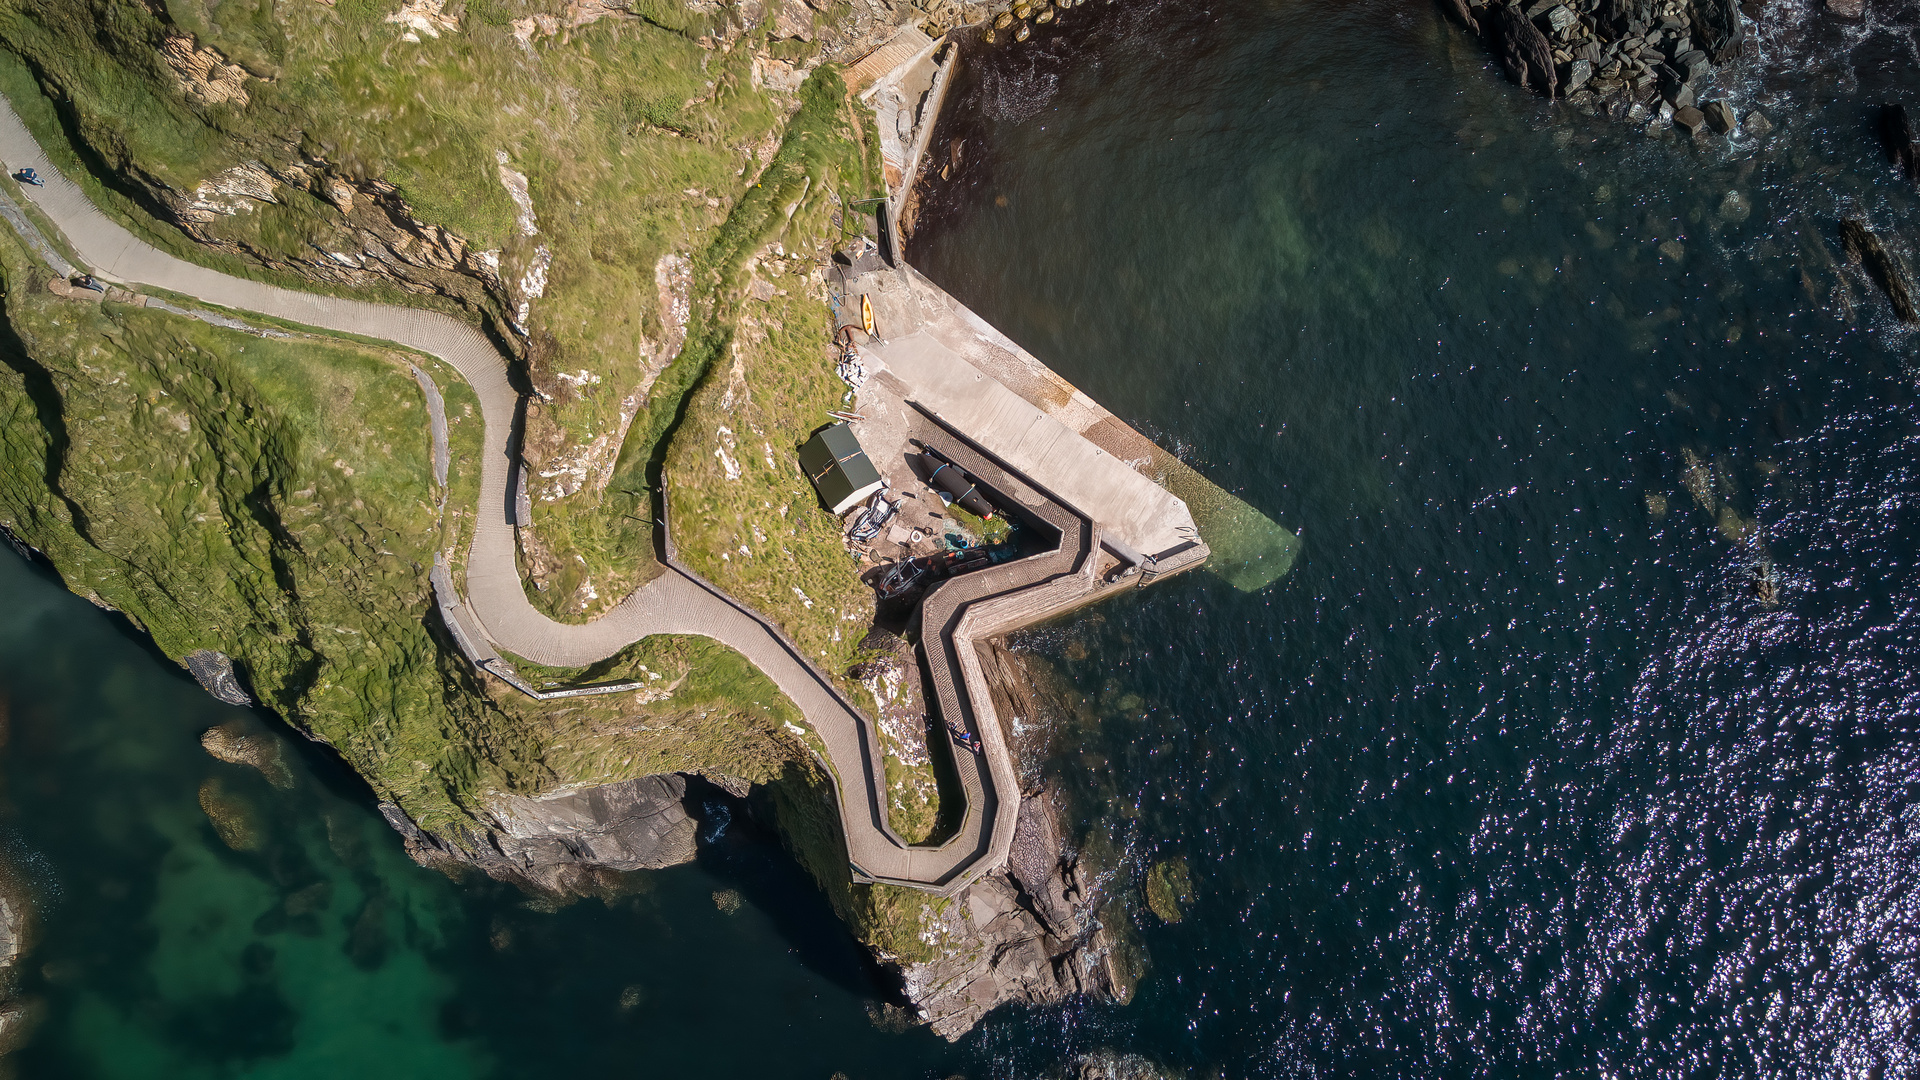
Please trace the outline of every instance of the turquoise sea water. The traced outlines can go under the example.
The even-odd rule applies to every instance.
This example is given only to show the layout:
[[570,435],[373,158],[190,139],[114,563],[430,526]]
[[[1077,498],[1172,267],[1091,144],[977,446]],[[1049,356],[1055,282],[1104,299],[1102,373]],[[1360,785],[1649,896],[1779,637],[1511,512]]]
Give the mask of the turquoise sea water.
[[[1872,146],[1873,104],[1914,87],[1911,9],[1889,1],[1860,29],[1776,33],[1728,93],[1782,125],[1769,139],[1695,145],[1563,115],[1507,87],[1425,3],[1230,1],[1081,6],[1027,45],[966,69],[945,146],[953,180],[930,202],[912,259],[1083,389],[1304,538],[1293,574],[1253,597],[1193,574],[1021,638],[1055,693],[1021,728],[1031,767],[1065,792],[1071,829],[1111,895],[1131,896],[1153,861],[1184,857],[1198,894],[1184,922],[1164,925],[1136,901],[1114,919],[1151,959],[1134,1003],[1003,1011],[958,1046],[876,1025],[868,1009],[890,993],[796,868],[738,807],[695,865],[634,878],[632,894],[546,912],[499,885],[452,882],[409,863],[363,787],[319,749],[287,736],[297,783],[285,791],[200,749],[200,732],[250,714],[218,705],[120,626],[13,556],[0,557],[0,700],[8,717],[0,837],[37,895],[43,930],[22,980],[44,1021],[12,1064],[21,1077],[513,1076],[1042,1077],[1091,1049],[1116,1048],[1192,1076],[1904,1076],[1920,1068],[1920,470],[1913,339],[1838,252],[1837,216],[1861,213],[1905,252],[1920,205]],[[230,851],[199,805],[208,781],[248,807],[258,849]],[[1780,26],[1814,15],[1776,0]]]
[[[40,930],[20,982],[44,1018],[32,1042],[9,1060],[21,1078],[420,1077],[887,1075],[931,1069],[946,1045],[923,1031],[892,1035],[875,1028],[866,1006],[887,993],[808,879],[737,811],[695,865],[631,877],[631,895],[549,911],[531,906],[515,891],[483,881],[459,885],[410,863],[361,784],[320,749],[281,734],[296,782],[283,791],[251,768],[217,762],[198,743],[207,727],[239,721],[272,731],[246,711],[216,703],[170,662],[145,650],[121,624],[8,552],[0,562],[0,715],[6,716],[0,846],[35,894]],[[199,800],[209,780],[242,804],[258,848],[236,852],[221,841]],[[713,896],[728,889],[745,901],[730,915]]]

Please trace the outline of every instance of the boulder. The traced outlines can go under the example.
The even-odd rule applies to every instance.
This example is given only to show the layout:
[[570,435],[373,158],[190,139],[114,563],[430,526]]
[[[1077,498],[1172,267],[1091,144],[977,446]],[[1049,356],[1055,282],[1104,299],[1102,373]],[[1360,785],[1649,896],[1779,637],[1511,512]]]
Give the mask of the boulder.
[[1481,29],[1471,10],[1467,0],[1448,0],[1447,9],[1459,23],[1471,32],[1478,34]]
[[1686,130],[1691,134],[1697,136],[1706,126],[1707,122],[1705,116],[1700,109],[1689,104],[1676,107],[1672,118],[1675,125]]
[[1910,181],[1920,183],[1920,143],[1916,142],[1914,129],[1904,105],[1899,103],[1883,106],[1880,119],[1880,135],[1890,159]]
[[1706,104],[1702,110],[1707,123],[1716,133],[1725,134],[1731,133],[1737,125],[1737,119],[1731,107],[1723,101],[1715,101]]
[[215,650],[203,649],[187,654],[182,660],[196,681],[211,695],[224,703],[237,706],[253,705],[253,700],[239,684],[231,659],[223,653]]
[[1764,136],[1772,131],[1774,125],[1764,114],[1756,110],[1748,115],[1743,125],[1744,129],[1750,134],[1757,137]]
[[584,862],[614,870],[658,869],[691,861],[694,857],[696,825],[685,809],[686,782],[679,774],[665,774],[532,798],[502,794],[494,796],[487,808],[494,820],[493,841],[504,856],[532,872]]
[[1564,34],[1569,28],[1578,25],[1578,17],[1568,8],[1563,4],[1550,9],[1546,14],[1547,29],[1554,34]]
[[256,769],[275,787],[289,789],[295,786],[295,778],[284,757],[280,741],[272,735],[249,724],[235,721],[208,729],[201,736],[201,745],[211,756],[223,761]]
[[1850,21],[1858,21],[1864,18],[1866,5],[1864,0],[1826,0],[1826,10],[1831,16]]
[[1909,276],[1901,262],[1862,221],[1850,219],[1841,222],[1841,237],[1849,259],[1862,267],[1887,295],[1898,318],[1907,324],[1920,324],[1920,315],[1914,307]]
[[1550,44],[1537,26],[1516,7],[1501,7],[1497,16],[1497,46],[1508,74],[1524,88],[1533,89],[1552,97],[1556,96],[1558,79],[1552,60]]
[[1683,82],[1679,83],[1667,81],[1664,96],[1666,100],[1676,111],[1693,107],[1696,99],[1693,87]]
[[1593,64],[1588,59],[1580,59],[1572,62],[1568,67],[1564,83],[1564,90],[1569,95],[1579,90],[1592,78],[1593,70]]

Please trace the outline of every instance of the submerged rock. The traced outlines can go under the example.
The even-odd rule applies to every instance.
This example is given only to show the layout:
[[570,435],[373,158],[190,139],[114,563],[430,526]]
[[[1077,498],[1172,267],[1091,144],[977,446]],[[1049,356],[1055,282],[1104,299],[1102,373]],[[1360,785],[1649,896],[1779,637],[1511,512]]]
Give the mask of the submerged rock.
[[1920,324],[1920,313],[1916,313],[1913,302],[1909,275],[1899,259],[1885,247],[1877,236],[1861,220],[1849,219],[1841,222],[1841,238],[1850,260],[1862,267],[1887,295],[1898,318],[1907,324]]
[[1866,4],[1865,0],[1827,0],[1826,9],[1832,16],[1851,21],[1857,21],[1864,18]]
[[276,787],[285,789],[294,787],[294,777],[283,756],[281,742],[264,733],[248,731],[243,724],[236,722],[212,727],[202,734],[200,741],[204,749],[216,759],[254,768]]
[[240,852],[257,851],[263,844],[253,805],[243,797],[230,791],[216,778],[207,780],[201,787],[198,794],[199,803],[223,843],[232,850]]
[[1737,125],[1737,119],[1731,107],[1723,101],[1714,101],[1705,105],[1702,111],[1708,126],[1717,133],[1729,135]]
[[1169,923],[1180,923],[1194,900],[1193,888],[1185,860],[1178,856],[1156,862],[1147,875],[1145,890],[1148,907],[1163,921]]
[[1762,113],[1757,110],[1749,113],[1743,125],[1744,129],[1748,134],[1758,137],[1770,134],[1774,127],[1773,123]]

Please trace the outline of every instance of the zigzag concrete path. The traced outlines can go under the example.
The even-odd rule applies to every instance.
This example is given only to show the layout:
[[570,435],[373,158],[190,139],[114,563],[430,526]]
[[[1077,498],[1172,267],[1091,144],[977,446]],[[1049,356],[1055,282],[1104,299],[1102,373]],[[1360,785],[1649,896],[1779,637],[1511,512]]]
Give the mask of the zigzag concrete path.
[[[957,836],[939,848],[911,848],[886,826],[883,759],[871,726],[778,632],[716,589],[672,568],[593,623],[564,625],[543,615],[526,599],[517,565],[509,483],[512,470],[510,439],[519,398],[507,379],[508,360],[479,330],[439,313],[295,291],[220,273],[167,255],[142,241],[98,211],[82,190],[53,166],[9,104],[0,103],[0,158],[9,173],[31,166],[45,183],[22,190],[61,231],[72,251],[101,279],[157,287],[231,309],[259,313],[294,323],[398,343],[445,360],[465,378],[480,400],[485,430],[478,513],[466,574],[467,603],[496,645],[529,660],[549,666],[580,666],[602,659],[651,634],[682,634],[712,637],[745,655],[797,705],[826,746],[835,778],[848,854],[856,869],[875,879],[948,891],[977,875],[991,855],[991,823],[981,812],[981,799],[971,798]],[[1012,776],[1011,759],[981,770],[972,755],[959,755],[955,763],[970,794],[992,789],[992,772]]]

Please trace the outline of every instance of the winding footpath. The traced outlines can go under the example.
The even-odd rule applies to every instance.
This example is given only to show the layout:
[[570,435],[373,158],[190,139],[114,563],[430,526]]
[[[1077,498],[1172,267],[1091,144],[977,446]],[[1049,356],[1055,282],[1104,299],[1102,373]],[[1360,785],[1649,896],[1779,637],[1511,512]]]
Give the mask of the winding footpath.
[[520,398],[508,381],[509,360],[477,329],[440,313],[306,293],[227,275],[163,254],[102,214],[78,187],[53,166],[9,104],[0,102],[0,158],[9,174],[30,166],[45,182],[22,190],[59,231],[82,264],[103,281],[154,286],[211,304],[325,330],[388,341],[438,357],[459,372],[480,399],[484,430],[478,510],[466,571],[466,605],[495,646],[542,665],[568,667],[588,665],[652,634],[701,635],[741,652],[795,703],[828,750],[850,862],[858,877],[952,894],[1005,859],[1018,792],[995,798],[1015,775],[1010,754],[997,731],[985,731],[987,768],[973,755],[955,756],[967,804],[958,832],[941,847],[911,847],[887,826],[883,754],[871,724],[772,624],[676,565],[590,624],[560,624],[535,609],[525,595],[515,556],[512,433]]

